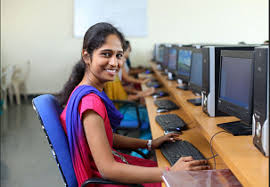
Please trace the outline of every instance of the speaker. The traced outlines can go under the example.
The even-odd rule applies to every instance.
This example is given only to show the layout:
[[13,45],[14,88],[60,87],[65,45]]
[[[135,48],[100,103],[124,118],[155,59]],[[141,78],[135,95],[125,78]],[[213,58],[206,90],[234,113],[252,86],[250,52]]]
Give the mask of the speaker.
[[253,131],[253,143],[265,156],[269,156],[269,88],[270,90],[269,81],[269,46],[263,46],[261,47],[255,47],[255,56],[254,79],[254,90],[253,95],[254,93],[253,103],[254,107],[253,108],[252,127]]

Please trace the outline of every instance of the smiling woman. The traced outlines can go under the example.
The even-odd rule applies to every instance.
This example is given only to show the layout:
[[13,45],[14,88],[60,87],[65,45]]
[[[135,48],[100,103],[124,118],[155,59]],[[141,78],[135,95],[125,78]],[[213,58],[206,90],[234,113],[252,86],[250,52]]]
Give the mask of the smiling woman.
[[[144,148],[153,149],[158,148],[164,141],[173,141],[177,139],[178,134],[169,134],[153,140],[145,140],[127,137],[112,133],[112,129],[116,128],[120,123],[123,117],[119,111],[115,108],[112,102],[107,96],[103,90],[105,83],[114,79],[122,64],[124,38],[120,32],[114,27],[107,23],[99,23],[89,28],[85,35],[82,52],[82,58],[74,67],[71,75],[68,81],[59,95],[59,99],[62,105],[66,105],[60,117],[61,122],[68,139],[69,147],[76,176],[79,187],[87,179],[93,177],[101,177],[119,182],[130,183],[140,183],[146,186],[159,187],[161,179],[162,172],[165,168],[158,168],[156,162],[131,156],[115,151],[114,148],[118,148],[122,149],[127,148]],[[192,158],[188,157],[178,161],[171,169],[176,170],[191,169],[195,170],[200,169],[207,169],[206,161],[194,161]]]
[[114,80],[114,76],[117,74],[121,67],[123,63],[122,59],[123,55],[123,50],[122,45],[119,39],[119,37],[113,34],[109,34],[111,35],[108,35],[103,46],[95,50],[94,51],[92,55],[90,55],[86,49],[83,49],[82,56],[84,61],[86,65],[86,71],[85,75],[86,75],[83,79],[80,84],[85,84],[94,83],[97,89],[101,91],[102,91],[103,87],[104,87],[103,83],[105,82]]

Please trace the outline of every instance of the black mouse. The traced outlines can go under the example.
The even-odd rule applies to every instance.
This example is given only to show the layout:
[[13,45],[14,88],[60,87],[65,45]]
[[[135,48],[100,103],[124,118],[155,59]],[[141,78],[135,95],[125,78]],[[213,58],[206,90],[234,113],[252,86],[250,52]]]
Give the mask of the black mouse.
[[158,108],[156,111],[156,112],[161,113],[165,112],[169,112],[169,110],[164,108]]

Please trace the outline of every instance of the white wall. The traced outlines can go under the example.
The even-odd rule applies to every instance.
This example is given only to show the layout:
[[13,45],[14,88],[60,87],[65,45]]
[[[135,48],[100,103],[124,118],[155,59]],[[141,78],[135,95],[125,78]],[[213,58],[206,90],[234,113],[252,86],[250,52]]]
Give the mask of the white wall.
[[[80,57],[80,52],[82,43],[82,39],[73,38],[72,22],[73,10],[73,0],[1,0],[1,10],[1,65],[16,64],[25,67],[28,60],[31,60],[31,71],[27,78],[27,92],[31,94],[49,92],[55,92],[60,90],[67,79],[71,70],[72,66]],[[268,39],[268,29],[269,23],[268,16],[269,12],[268,7],[268,0],[206,0],[202,1],[194,0],[171,0],[167,1],[161,0],[148,0],[148,36],[143,38],[128,38],[131,42],[133,50],[131,54],[131,60],[134,65],[147,64],[150,58],[154,43],[166,42],[175,43],[196,43],[200,42],[223,43],[237,43],[242,40],[248,43],[261,43]]]

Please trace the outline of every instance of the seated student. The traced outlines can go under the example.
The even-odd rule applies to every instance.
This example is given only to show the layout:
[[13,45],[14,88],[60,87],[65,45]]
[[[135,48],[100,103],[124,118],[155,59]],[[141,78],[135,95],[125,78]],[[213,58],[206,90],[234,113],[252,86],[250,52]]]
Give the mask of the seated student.
[[[129,59],[129,55],[131,51],[131,47],[129,42],[127,41],[125,41],[124,58],[123,57],[124,62],[122,67],[119,73],[119,77],[122,82],[122,86],[123,85],[126,92],[133,94],[144,94],[140,92],[141,88],[141,84],[144,84],[151,80],[148,78],[140,78],[134,77],[129,75],[130,69],[127,65],[128,59]],[[154,93],[154,91],[152,88],[152,93],[150,94]],[[140,72],[137,72],[137,76],[138,74]],[[130,95],[131,97],[135,95]]]
[[116,75],[113,81],[106,82],[104,86],[104,90],[109,98],[112,100],[124,100],[135,101],[139,100],[144,99],[144,97],[152,95],[155,91],[155,88],[149,88],[143,91],[132,88],[130,89],[126,89],[130,87],[124,87],[121,80],[120,81],[119,75]]
[[146,69],[141,66],[140,66],[136,68],[132,67],[131,64],[129,57],[129,55],[131,51],[131,46],[129,41],[127,40],[125,41],[127,48],[127,52],[126,61],[125,68],[129,75],[135,76],[139,74],[140,73],[144,72]]
[[[67,135],[73,164],[79,187],[87,179],[93,177],[101,177],[112,180],[127,183],[139,183],[145,186],[161,186],[162,177],[162,173],[166,168],[157,167],[156,162],[138,158],[123,154],[114,150],[114,148],[143,148],[147,147],[155,149],[166,141],[177,141],[177,134],[169,134],[150,141],[127,137],[112,133],[112,129],[119,125],[122,115],[117,111],[112,102],[106,95],[103,90],[105,82],[112,81],[122,65],[123,47],[124,37],[115,27],[107,23],[97,23],[89,28],[84,37],[81,60],[76,64],[68,81],[59,95],[60,100],[65,107],[60,117],[62,125]],[[183,157],[169,169],[173,171],[210,169],[206,160],[194,160],[190,157]],[[96,185],[100,187],[106,185]],[[92,184],[88,186],[96,186]]]

